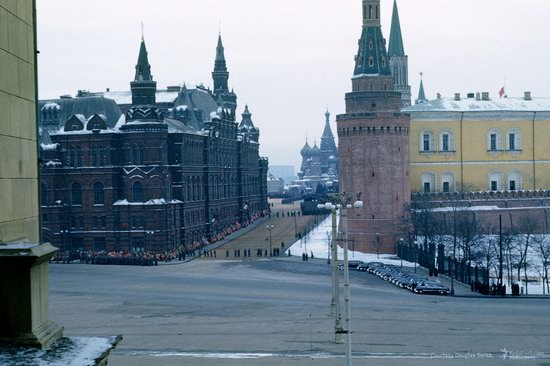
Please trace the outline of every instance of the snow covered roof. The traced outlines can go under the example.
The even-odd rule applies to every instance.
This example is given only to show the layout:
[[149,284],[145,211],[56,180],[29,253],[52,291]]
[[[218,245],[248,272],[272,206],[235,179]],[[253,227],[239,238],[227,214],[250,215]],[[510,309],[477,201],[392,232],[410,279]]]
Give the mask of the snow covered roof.
[[[132,95],[131,91],[109,91],[102,94],[106,98],[112,99],[119,105],[132,105]],[[178,98],[179,92],[176,90],[157,90],[156,95],[156,103],[172,103]]]
[[174,200],[167,200],[163,198],[161,199],[153,199],[148,201],[144,203],[140,202],[130,202],[126,199],[117,201],[112,205],[117,206],[132,206],[151,205],[160,205],[175,204],[179,204],[184,202],[178,200],[172,199]]
[[409,113],[422,112],[493,112],[497,111],[518,112],[550,112],[550,98],[533,98],[529,101],[524,98],[504,98],[485,100],[478,100],[474,98],[464,98],[460,100],[456,100],[453,98],[441,98],[423,102],[404,109],[403,112]]

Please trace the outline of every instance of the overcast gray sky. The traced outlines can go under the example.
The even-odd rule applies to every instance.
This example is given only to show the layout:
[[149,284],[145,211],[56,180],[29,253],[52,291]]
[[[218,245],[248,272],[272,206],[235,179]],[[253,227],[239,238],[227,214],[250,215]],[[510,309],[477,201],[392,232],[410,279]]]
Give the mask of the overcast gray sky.
[[[154,77],[160,88],[185,82],[190,86],[201,82],[210,87],[218,31],[220,22],[230,74],[230,87],[234,87],[239,97],[239,114],[248,102],[255,123],[261,130],[261,154],[269,157],[272,165],[300,165],[299,151],[307,134],[310,141],[320,138],[324,124],[324,113],[327,106],[333,114],[333,132],[335,132],[334,116],[344,112],[344,94],[350,90],[355,55],[361,31],[361,0],[92,0],[38,0],[40,98],[50,98],[65,94],[73,94],[79,89],[99,91],[108,87],[112,90],[128,90],[138,55],[142,20],[145,25],[145,36]],[[532,91],[534,97],[549,96],[550,54],[548,23],[550,12],[550,0],[398,0],[400,15],[414,97],[418,93],[419,72],[423,72],[428,98],[434,98],[437,91],[448,97],[456,92],[489,91],[494,97],[506,81],[508,96],[519,96],[525,91]],[[382,0],[383,35],[388,39],[393,0]]]

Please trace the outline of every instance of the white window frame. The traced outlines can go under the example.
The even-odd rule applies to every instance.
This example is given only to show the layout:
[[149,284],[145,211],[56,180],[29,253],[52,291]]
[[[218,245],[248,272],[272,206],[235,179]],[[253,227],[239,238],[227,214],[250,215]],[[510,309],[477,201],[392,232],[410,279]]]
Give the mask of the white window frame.
[[455,177],[454,173],[450,172],[447,172],[442,175],[441,180],[441,192],[444,192],[444,183],[449,183],[449,193],[454,193],[455,191]]
[[[435,191],[436,185],[435,178],[435,174],[431,173],[423,173],[421,177],[421,189],[422,193],[434,193]],[[430,191],[426,192],[424,188],[426,182],[430,184]]]
[[[521,131],[518,129],[515,128],[508,130],[506,135],[507,137],[507,142],[506,140],[507,146],[507,150],[512,151],[517,151],[522,149],[521,140]],[[510,137],[513,133],[514,137],[514,144],[513,149],[510,143]]]
[[[491,152],[501,151],[502,149],[502,134],[501,130],[497,128],[493,128],[488,131],[487,136],[487,150]],[[496,137],[495,138],[495,149],[492,149],[492,137],[493,133]]]
[[501,172],[497,171],[492,171],[489,175],[488,190],[490,191],[494,191],[492,188],[492,182],[495,181],[497,182],[497,187],[496,191],[502,191],[503,175]]
[[521,172],[520,172],[516,170],[509,172],[507,175],[507,190],[511,190],[510,187],[510,183],[513,181],[517,182],[515,183],[516,184],[515,191],[519,191],[523,189],[523,178]]
[[[420,151],[423,153],[435,152],[434,139],[434,134],[432,131],[428,130],[423,130],[420,135]],[[425,136],[426,135],[430,136],[427,138],[429,139],[428,144],[429,150],[425,150],[424,140]]]
[[[452,130],[446,129],[441,131],[440,136],[440,152],[448,153],[453,152],[455,151],[454,142],[454,133]],[[446,151],[444,148],[444,136],[447,135],[448,137],[448,148]]]

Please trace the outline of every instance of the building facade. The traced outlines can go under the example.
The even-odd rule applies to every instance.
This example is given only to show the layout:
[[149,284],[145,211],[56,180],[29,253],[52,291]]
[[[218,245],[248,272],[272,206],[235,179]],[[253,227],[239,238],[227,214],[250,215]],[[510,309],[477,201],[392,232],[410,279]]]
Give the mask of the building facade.
[[41,102],[42,133],[41,138],[41,203],[43,215],[43,234],[45,239],[64,249],[81,249],[129,251],[161,251],[184,247],[194,248],[216,240],[268,213],[266,180],[269,161],[259,156],[259,130],[254,125],[247,105],[240,123],[236,122],[237,96],[228,89],[229,73],[226,66],[222,41],[220,36],[216,53],[214,76],[215,92],[200,86],[191,90],[185,86],[159,92],[151,72],[146,46],[142,39],[134,80],[130,83],[132,92],[79,93],[76,97]]
[[40,243],[40,231],[38,201],[39,201],[37,151],[36,94],[35,32],[33,16],[35,12],[33,1],[27,0],[17,1],[11,0],[0,2],[0,24],[2,28],[0,36],[0,207],[0,243],[5,243],[25,241],[35,243]]
[[403,102],[401,92],[394,90],[394,79],[391,73],[389,58],[381,28],[380,15],[380,0],[363,0],[363,26],[352,83],[352,92],[346,94],[346,114],[337,116],[337,127],[339,139],[340,167],[340,192],[361,192],[361,197],[365,204],[363,208],[352,210],[349,221],[349,234],[357,249],[364,252],[393,252],[400,233],[399,223],[404,211],[404,206],[410,202],[409,167],[409,142],[410,122],[409,115],[401,112]]
[[532,98],[530,93],[525,93],[524,98],[502,98],[492,99],[489,93],[469,93],[464,97],[457,93],[454,98],[439,98],[429,101],[424,101],[404,110],[411,115],[411,147],[410,151],[411,169],[411,186],[414,193],[440,193],[460,191],[499,191],[550,190],[550,151],[547,146],[550,139],[550,98]]

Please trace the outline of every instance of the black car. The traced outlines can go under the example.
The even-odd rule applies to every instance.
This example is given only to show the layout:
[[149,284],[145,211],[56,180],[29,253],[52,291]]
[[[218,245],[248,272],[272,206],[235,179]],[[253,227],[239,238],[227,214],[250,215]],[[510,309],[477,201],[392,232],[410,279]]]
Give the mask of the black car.
[[[349,260],[348,263],[348,268],[351,269],[356,269],[361,265],[365,263],[363,261],[355,260]],[[338,266],[339,270],[343,270],[344,269],[344,265],[343,262],[340,262]]]

